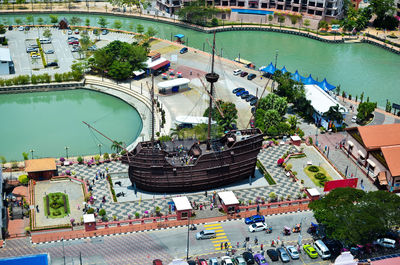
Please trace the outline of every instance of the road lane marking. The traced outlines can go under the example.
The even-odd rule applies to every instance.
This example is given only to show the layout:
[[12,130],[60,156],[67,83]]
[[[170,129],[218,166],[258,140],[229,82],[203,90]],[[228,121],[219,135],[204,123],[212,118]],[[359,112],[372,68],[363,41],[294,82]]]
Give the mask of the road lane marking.
[[207,224],[205,225],[204,226],[204,227],[208,227],[217,226],[221,226],[221,224]]
[[[214,230],[216,229],[212,227],[210,228],[205,228],[205,230]],[[217,227],[219,229],[223,227]],[[221,230],[218,231],[221,232]],[[222,231],[223,231],[223,230],[222,229]]]

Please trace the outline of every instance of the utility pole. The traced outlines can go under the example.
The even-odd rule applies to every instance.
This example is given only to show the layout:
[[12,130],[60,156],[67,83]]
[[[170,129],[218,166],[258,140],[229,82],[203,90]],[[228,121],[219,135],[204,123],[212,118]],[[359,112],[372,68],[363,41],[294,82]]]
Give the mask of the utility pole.
[[66,153],[66,157],[68,160],[68,151],[69,147],[67,146],[65,147]]
[[[278,51],[280,50],[276,50],[275,58],[275,62],[274,66],[275,70],[274,75],[276,71],[277,62],[278,58]],[[272,87],[272,92],[274,91],[275,87],[275,80],[273,80]]]
[[189,260],[189,239],[190,223],[190,217],[188,214],[188,221],[187,228],[188,226],[187,233],[187,252],[186,250],[187,254],[187,260]]
[[102,155],[101,150],[102,145],[100,144],[98,144],[100,157]]
[[35,150],[32,149],[30,150],[31,154],[33,160],[33,154]]

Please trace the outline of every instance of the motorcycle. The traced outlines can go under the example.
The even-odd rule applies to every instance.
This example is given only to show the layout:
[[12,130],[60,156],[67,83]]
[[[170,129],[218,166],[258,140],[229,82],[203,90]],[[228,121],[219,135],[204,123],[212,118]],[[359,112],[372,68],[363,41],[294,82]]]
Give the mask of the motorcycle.
[[289,227],[285,226],[283,230],[283,234],[286,235],[290,235],[291,233],[291,229]]
[[268,227],[266,230],[267,235],[268,234],[272,233],[272,227]]
[[196,229],[197,231],[197,227],[196,226],[192,224],[189,228],[189,230],[195,231]]

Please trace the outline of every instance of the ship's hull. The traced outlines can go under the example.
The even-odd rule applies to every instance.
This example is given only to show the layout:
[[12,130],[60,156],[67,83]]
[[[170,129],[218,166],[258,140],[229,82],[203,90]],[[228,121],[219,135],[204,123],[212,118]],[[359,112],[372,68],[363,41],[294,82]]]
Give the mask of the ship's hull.
[[147,191],[165,193],[201,191],[225,186],[250,177],[254,175],[257,157],[262,145],[263,138],[262,134],[254,134],[244,140],[238,142],[233,146],[224,150],[206,152],[201,155],[195,163],[188,165],[184,163],[171,164],[166,159],[168,153],[161,149],[153,148],[149,145],[139,143],[138,147],[131,153],[128,162],[127,156],[123,157],[122,161],[129,164],[129,177],[133,185],[140,189]]

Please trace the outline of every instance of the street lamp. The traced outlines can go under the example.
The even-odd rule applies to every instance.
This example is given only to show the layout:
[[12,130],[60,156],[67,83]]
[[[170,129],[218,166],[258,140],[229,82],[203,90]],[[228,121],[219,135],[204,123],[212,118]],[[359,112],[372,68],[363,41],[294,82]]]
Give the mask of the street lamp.
[[100,144],[98,144],[100,157],[102,154],[101,153],[101,149],[102,145]]
[[69,158],[68,155],[68,151],[69,147],[67,146],[65,147],[66,153],[66,158],[68,159]]
[[187,249],[186,253],[187,251],[187,255],[186,259],[187,258],[186,260],[189,260],[189,239],[190,223],[190,219],[189,212],[187,217],[188,219],[188,223],[187,238]]
[[33,160],[33,154],[35,150],[32,149],[30,150],[31,154]]

